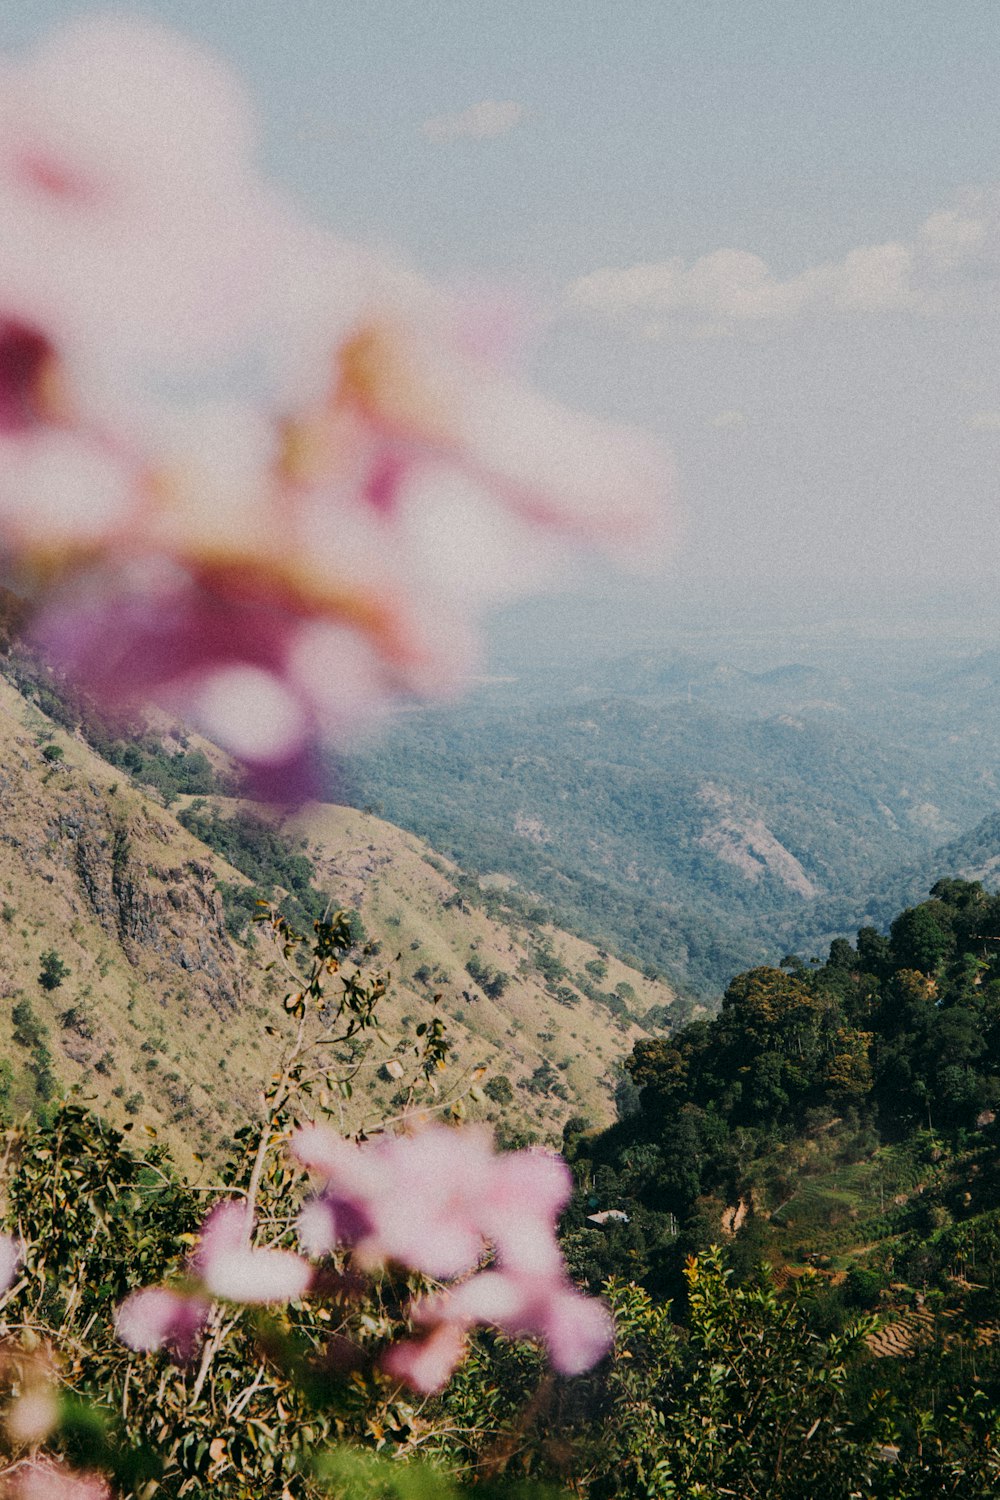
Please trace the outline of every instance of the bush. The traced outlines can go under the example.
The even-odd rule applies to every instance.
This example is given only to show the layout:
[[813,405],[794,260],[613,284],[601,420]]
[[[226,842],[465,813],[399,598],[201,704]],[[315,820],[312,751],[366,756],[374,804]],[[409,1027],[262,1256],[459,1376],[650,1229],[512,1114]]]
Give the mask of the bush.
[[69,975],[70,971],[55,949],[49,949],[42,953],[40,961],[41,965],[38,982],[47,991],[53,991],[61,986],[64,979]]
[[493,1102],[502,1105],[507,1105],[511,1103],[514,1097],[513,1090],[508,1078],[501,1074],[490,1078],[483,1087],[484,1094]]
[[852,1265],[847,1272],[845,1285],[847,1301],[853,1306],[860,1308],[870,1308],[875,1307],[884,1284],[884,1277],[877,1271],[868,1267]]

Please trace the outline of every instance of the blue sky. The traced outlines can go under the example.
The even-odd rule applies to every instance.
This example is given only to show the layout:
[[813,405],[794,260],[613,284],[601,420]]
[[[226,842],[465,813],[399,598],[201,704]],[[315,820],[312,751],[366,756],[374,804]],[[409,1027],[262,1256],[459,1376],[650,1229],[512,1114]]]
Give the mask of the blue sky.
[[[545,311],[545,332],[530,359],[538,383],[577,405],[649,424],[675,447],[685,525],[671,580],[731,595],[734,575],[752,589],[795,589],[804,580],[871,591],[992,582],[998,573],[1000,432],[1000,194],[1000,8],[990,0],[770,0],[179,0],[153,0],[137,8],[198,37],[237,66],[260,107],[266,164],[325,222],[346,235],[391,245],[435,277],[515,285]],[[0,40],[15,49],[82,4],[2,0]]]

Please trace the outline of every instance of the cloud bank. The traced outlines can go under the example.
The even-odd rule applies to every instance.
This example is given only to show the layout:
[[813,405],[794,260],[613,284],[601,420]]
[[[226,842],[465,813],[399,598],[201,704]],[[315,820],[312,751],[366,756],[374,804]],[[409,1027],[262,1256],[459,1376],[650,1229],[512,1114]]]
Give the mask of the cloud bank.
[[910,239],[857,247],[839,260],[816,264],[787,279],[777,278],[762,258],[744,250],[721,248],[688,263],[681,258],[599,269],[577,279],[566,290],[564,304],[569,313],[609,323],[646,338],[668,337],[685,328],[703,334],[731,334],[740,328],[765,325],[791,325],[811,316],[907,311],[922,316],[1000,305],[1000,192],[969,191],[956,206],[930,215]]
[[523,105],[515,101],[483,100],[458,113],[439,116],[422,122],[421,131],[431,142],[442,143],[461,138],[478,140],[493,139],[508,134],[524,120],[526,111]]

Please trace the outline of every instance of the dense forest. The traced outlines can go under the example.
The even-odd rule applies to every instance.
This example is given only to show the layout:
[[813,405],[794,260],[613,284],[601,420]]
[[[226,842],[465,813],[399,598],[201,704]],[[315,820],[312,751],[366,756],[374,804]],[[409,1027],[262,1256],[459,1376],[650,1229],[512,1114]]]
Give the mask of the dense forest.
[[[949,1447],[962,1431],[995,1457],[995,1405],[1000,1389],[1000,1365],[994,1352],[1000,1309],[1000,1133],[1000,900],[977,883],[944,878],[933,887],[930,899],[895,916],[887,935],[865,926],[854,944],[838,938],[824,963],[788,956],[780,967],[757,967],[731,980],[716,1017],[689,1023],[670,1037],[639,1040],[627,1065],[635,1090],[629,1115],[603,1135],[581,1130],[567,1141],[581,1188],[565,1229],[576,1271],[596,1286],[609,1274],[638,1279],[656,1307],[668,1298],[689,1339],[704,1340],[705,1255],[727,1288],[713,1333],[727,1324],[744,1357],[756,1337],[751,1309],[785,1298],[789,1329],[799,1317],[817,1341],[812,1356],[822,1365],[871,1315],[838,1390],[843,1447],[828,1455],[829,1473],[780,1481],[771,1493],[841,1495],[864,1493],[989,1495],[997,1482]],[[891,1478],[832,1477],[848,1446],[882,1423]],[[746,1377],[730,1354],[721,1356],[721,1389]],[[708,1488],[705,1493],[759,1493],[746,1474],[729,1471],[734,1490]]]
[[[636,1089],[629,1116],[600,1138],[580,1137],[576,1150],[599,1171],[605,1187],[676,1223],[688,1223],[709,1197],[733,1204],[743,1201],[753,1219],[768,1219],[778,1249],[789,1240],[784,1222],[797,1216],[786,1206],[796,1185],[796,1146],[810,1140],[815,1149],[802,1155],[801,1175],[815,1175],[821,1163],[882,1152],[894,1161],[936,1150],[989,1154],[1000,1097],[1000,899],[975,882],[946,879],[934,885],[930,899],[898,915],[885,936],[869,926],[858,931],[856,946],[837,938],[824,964],[789,955],[779,967],[757,967],[731,980],[715,1017],[693,1021],[667,1037],[639,1040],[626,1066]],[[988,1199],[988,1188],[970,1181],[962,1195],[963,1217]]]

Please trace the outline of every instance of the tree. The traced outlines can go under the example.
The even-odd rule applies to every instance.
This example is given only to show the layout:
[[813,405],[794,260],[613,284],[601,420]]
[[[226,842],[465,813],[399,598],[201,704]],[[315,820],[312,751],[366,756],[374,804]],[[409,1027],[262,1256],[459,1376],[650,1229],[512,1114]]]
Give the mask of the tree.
[[943,903],[936,900],[905,911],[895,919],[890,928],[890,942],[896,967],[916,970],[932,976],[954,949],[954,937],[951,927],[951,914]]
[[872,926],[860,928],[857,935],[857,949],[859,966],[866,972],[874,975],[880,979],[886,977],[892,968],[892,949],[888,938],[881,934]]
[[859,966],[859,956],[857,952],[845,938],[835,938],[831,944],[827,963],[829,967],[850,972],[856,970]]
[[38,978],[40,985],[47,991],[53,991],[62,985],[63,980],[69,976],[70,971],[55,949],[49,949],[42,953],[40,960],[41,967]]
[[493,1102],[500,1105],[509,1105],[514,1097],[513,1090],[508,1078],[502,1074],[497,1074],[490,1078],[483,1086],[483,1093]]

